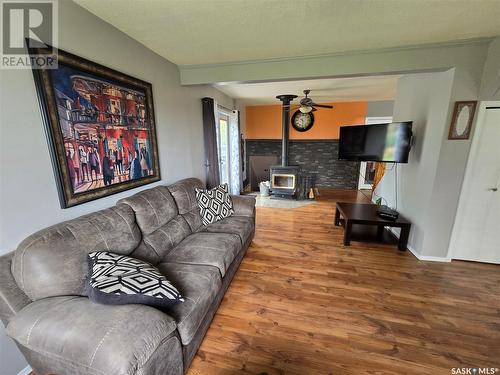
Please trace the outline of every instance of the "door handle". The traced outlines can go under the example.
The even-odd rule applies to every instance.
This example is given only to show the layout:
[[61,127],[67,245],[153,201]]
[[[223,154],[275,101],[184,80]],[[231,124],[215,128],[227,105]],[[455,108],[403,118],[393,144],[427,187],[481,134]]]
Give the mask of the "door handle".
[[495,192],[499,189],[497,188],[490,188],[486,190]]

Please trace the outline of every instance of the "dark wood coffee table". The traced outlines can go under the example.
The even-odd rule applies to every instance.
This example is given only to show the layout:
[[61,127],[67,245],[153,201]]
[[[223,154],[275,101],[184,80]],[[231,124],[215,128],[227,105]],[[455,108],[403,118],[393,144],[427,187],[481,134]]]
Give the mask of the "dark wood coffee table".
[[384,227],[397,227],[401,228],[401,231],[398,244],[398,249],[404,252],[407,248],[407,244],[411,226],[411,223],[400,214],[397,220],[393,221],[384,219],[378,216],[376,212],[378,206],[374,204],[353,203],[341,202],[337,202],[334,222],[336,226],[343,224],[344,226],[344,238],[343,242],[346,247],[350,245],[352,226],[354,224],[377,226],[377,238],[381,240],[384,231]]

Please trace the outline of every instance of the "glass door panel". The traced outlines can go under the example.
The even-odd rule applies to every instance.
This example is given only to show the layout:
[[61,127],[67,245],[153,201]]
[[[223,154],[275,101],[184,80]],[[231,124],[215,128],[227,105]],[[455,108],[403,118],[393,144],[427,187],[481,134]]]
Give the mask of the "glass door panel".
[[219,166],[220,182],[229,184],[230,180],[230,176],[229,163],[230,159],[229,154],[229,118],[226,114],[219,112],[218,121],[217,131],[218,135],[218,152]]

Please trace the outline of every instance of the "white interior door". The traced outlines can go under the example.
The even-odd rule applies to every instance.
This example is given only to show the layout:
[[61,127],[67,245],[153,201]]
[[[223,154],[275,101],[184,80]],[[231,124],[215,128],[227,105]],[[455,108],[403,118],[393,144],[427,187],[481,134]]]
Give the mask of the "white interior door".
[[500,264],[500,133],[500,102],[487,102],[480,105],[476,126],[476,130],[472,144],[461,194],[449,251],[452,258],[465,260],[495,263]]

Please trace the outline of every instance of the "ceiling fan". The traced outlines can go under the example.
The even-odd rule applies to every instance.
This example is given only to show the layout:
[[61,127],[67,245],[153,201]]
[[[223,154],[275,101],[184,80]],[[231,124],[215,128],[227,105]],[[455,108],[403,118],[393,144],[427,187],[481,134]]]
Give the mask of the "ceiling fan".
[[318,104],[316,103],[309,97],[308,96],[311,91],[312,90],[307,89],[302,92],[305,94],[305,97],[300,100],[300,104],[299,111],[303,113],[308,113],[317,110],[317,108],[327,108],[332,109],[333,107],[332,105]]
[[311,90],[307,89],[302,92],[306,95],[300,101],[298,106],[291,104],[284,104],[283,106],[285,111],[285,107],[297,109],[293,115],[291,121],[291,123],[294,129],[300,132],[305,132],[312,128],[314,121],[314,116],[312,112],[316,111],[318,107],[319,108],[325,108],[332,109],[333,105],[319,104],[316,103],[308,96]]

